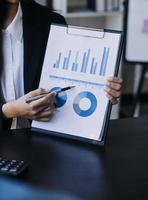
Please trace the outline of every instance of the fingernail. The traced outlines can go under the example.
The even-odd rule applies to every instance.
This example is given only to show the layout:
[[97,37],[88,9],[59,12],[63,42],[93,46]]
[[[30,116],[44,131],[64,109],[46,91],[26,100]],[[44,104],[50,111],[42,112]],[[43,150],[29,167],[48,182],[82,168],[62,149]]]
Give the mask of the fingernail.
[[50,93],[53,95],[54,96],[58,95],[57,94],[57,92],[54,91]]

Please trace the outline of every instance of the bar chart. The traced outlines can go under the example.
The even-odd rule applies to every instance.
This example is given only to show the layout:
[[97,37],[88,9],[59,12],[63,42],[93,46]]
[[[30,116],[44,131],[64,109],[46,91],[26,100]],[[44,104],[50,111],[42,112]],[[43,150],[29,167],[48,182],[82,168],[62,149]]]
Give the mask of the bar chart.
[[104,47],[101,57],[101,59],[99,55],[98,54],[98,58],[93,56],[91,53],[91,49],[87,49],[86,51],[82,52],[76,51],[78,52],[74,52],[71,50],[69,50],[66,56],[60,52],[54,64],[53,63],[53,68],[58,69],[66,70],[70,71],[75,72],[85,73],[93,75],[105,76],[108,62],[110,50],[110,48],[106,47]]

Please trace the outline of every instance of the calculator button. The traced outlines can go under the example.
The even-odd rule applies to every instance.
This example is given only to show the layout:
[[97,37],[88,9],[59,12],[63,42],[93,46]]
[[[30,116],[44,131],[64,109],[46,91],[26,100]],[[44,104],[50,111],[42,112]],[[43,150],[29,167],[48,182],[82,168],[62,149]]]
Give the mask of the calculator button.
[[0,167],[4,166],[6,163],[6,161],[1,161],[0,163]]
[[0,167],[4,165],[3,163],[0,163]]
[[20,163],[19,162],[18,167],[22,167],[24,164],[25,163]]
[[9,170],[10,173],[14,173],[18,171],[17,170],[16,168],[13,168]]
[[15,160],[10,161],[15,164],[16,163],[18,162]]
[[2,167],[1,170],[1,172],[7,172],[8,170],[8,168],[6,167]]

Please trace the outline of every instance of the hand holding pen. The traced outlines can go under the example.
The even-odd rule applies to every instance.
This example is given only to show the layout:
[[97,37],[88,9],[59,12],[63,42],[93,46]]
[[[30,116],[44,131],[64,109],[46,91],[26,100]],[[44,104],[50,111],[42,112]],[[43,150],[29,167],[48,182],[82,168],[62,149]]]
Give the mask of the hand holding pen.
[[70,87],[62,88],[61,89],[51,92],[46,91],[48,90],[42,89],[37,89],[32,91],[17,99],[17,100],[5,103],[2,107],[2,111],[4,116],[9,119],[11,118],[15,118],[19,117],[28,119],[32,120],[43,121],[49,121],[53,114],[54,114],[55,108],[54,104],[55,100],[55,96],[59,93],[63,91],[65,91],[74,88],[74,86],[68,86]]
[[[3,115],[8,119],[15,118],[19,117],[28,119],[33,120],[42,121],[46,121],[50,119],[54,112],[55,108],[54,104],[55,100],[55,94],[51,92],[47,94],[47,90],[40,88],[35,90],[34,90],[22,96],[14,101],[11,101],[4,104],[2,108]],[[27,100],[33,97],[43,95],[41,94],[45,94],[46,92],[46,96],[35,101],[29,102],[31,103],[26,103]]]
[[[48,94],[51,93],[51,92],[49,92],[44,94],[43,94],[32,97],[30,97],[26,99],[26,103],[31,103],[33,101],[40,99],[44,97]],[[54,91],[52,91],[52,93],[54,93],[56,95],[60,93],[71,89],[75,87],[76,86],[69,86],[67,87],[61,88]]]

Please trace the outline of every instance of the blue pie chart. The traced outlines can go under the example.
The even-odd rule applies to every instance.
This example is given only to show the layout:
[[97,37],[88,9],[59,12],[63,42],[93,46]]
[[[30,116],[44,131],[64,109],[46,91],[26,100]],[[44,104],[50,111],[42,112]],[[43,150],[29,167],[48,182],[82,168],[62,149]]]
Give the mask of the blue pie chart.
[[[86,91],[79,93],[75,98],[75,100],[74,98],[73,108],[76,113],[77,114],[82,117],[87,117],[93,114],[95,111],[97,107],[97,100],[94,94],[88,91]],[[86,100],[90,102],[90,104],[89,108],[85,109],[81,108],[80,104],[82,103],[80,102],[84,100]]]
[[[61,108],[60,107],[64,106],[67,100],[67,96],[66,92],[62,92],[56,95],[55,103],[55,107],[57,108]],[[62,88],[59,87],[55,87],[51,89],[50,92],[53,92],[58,90]]]

